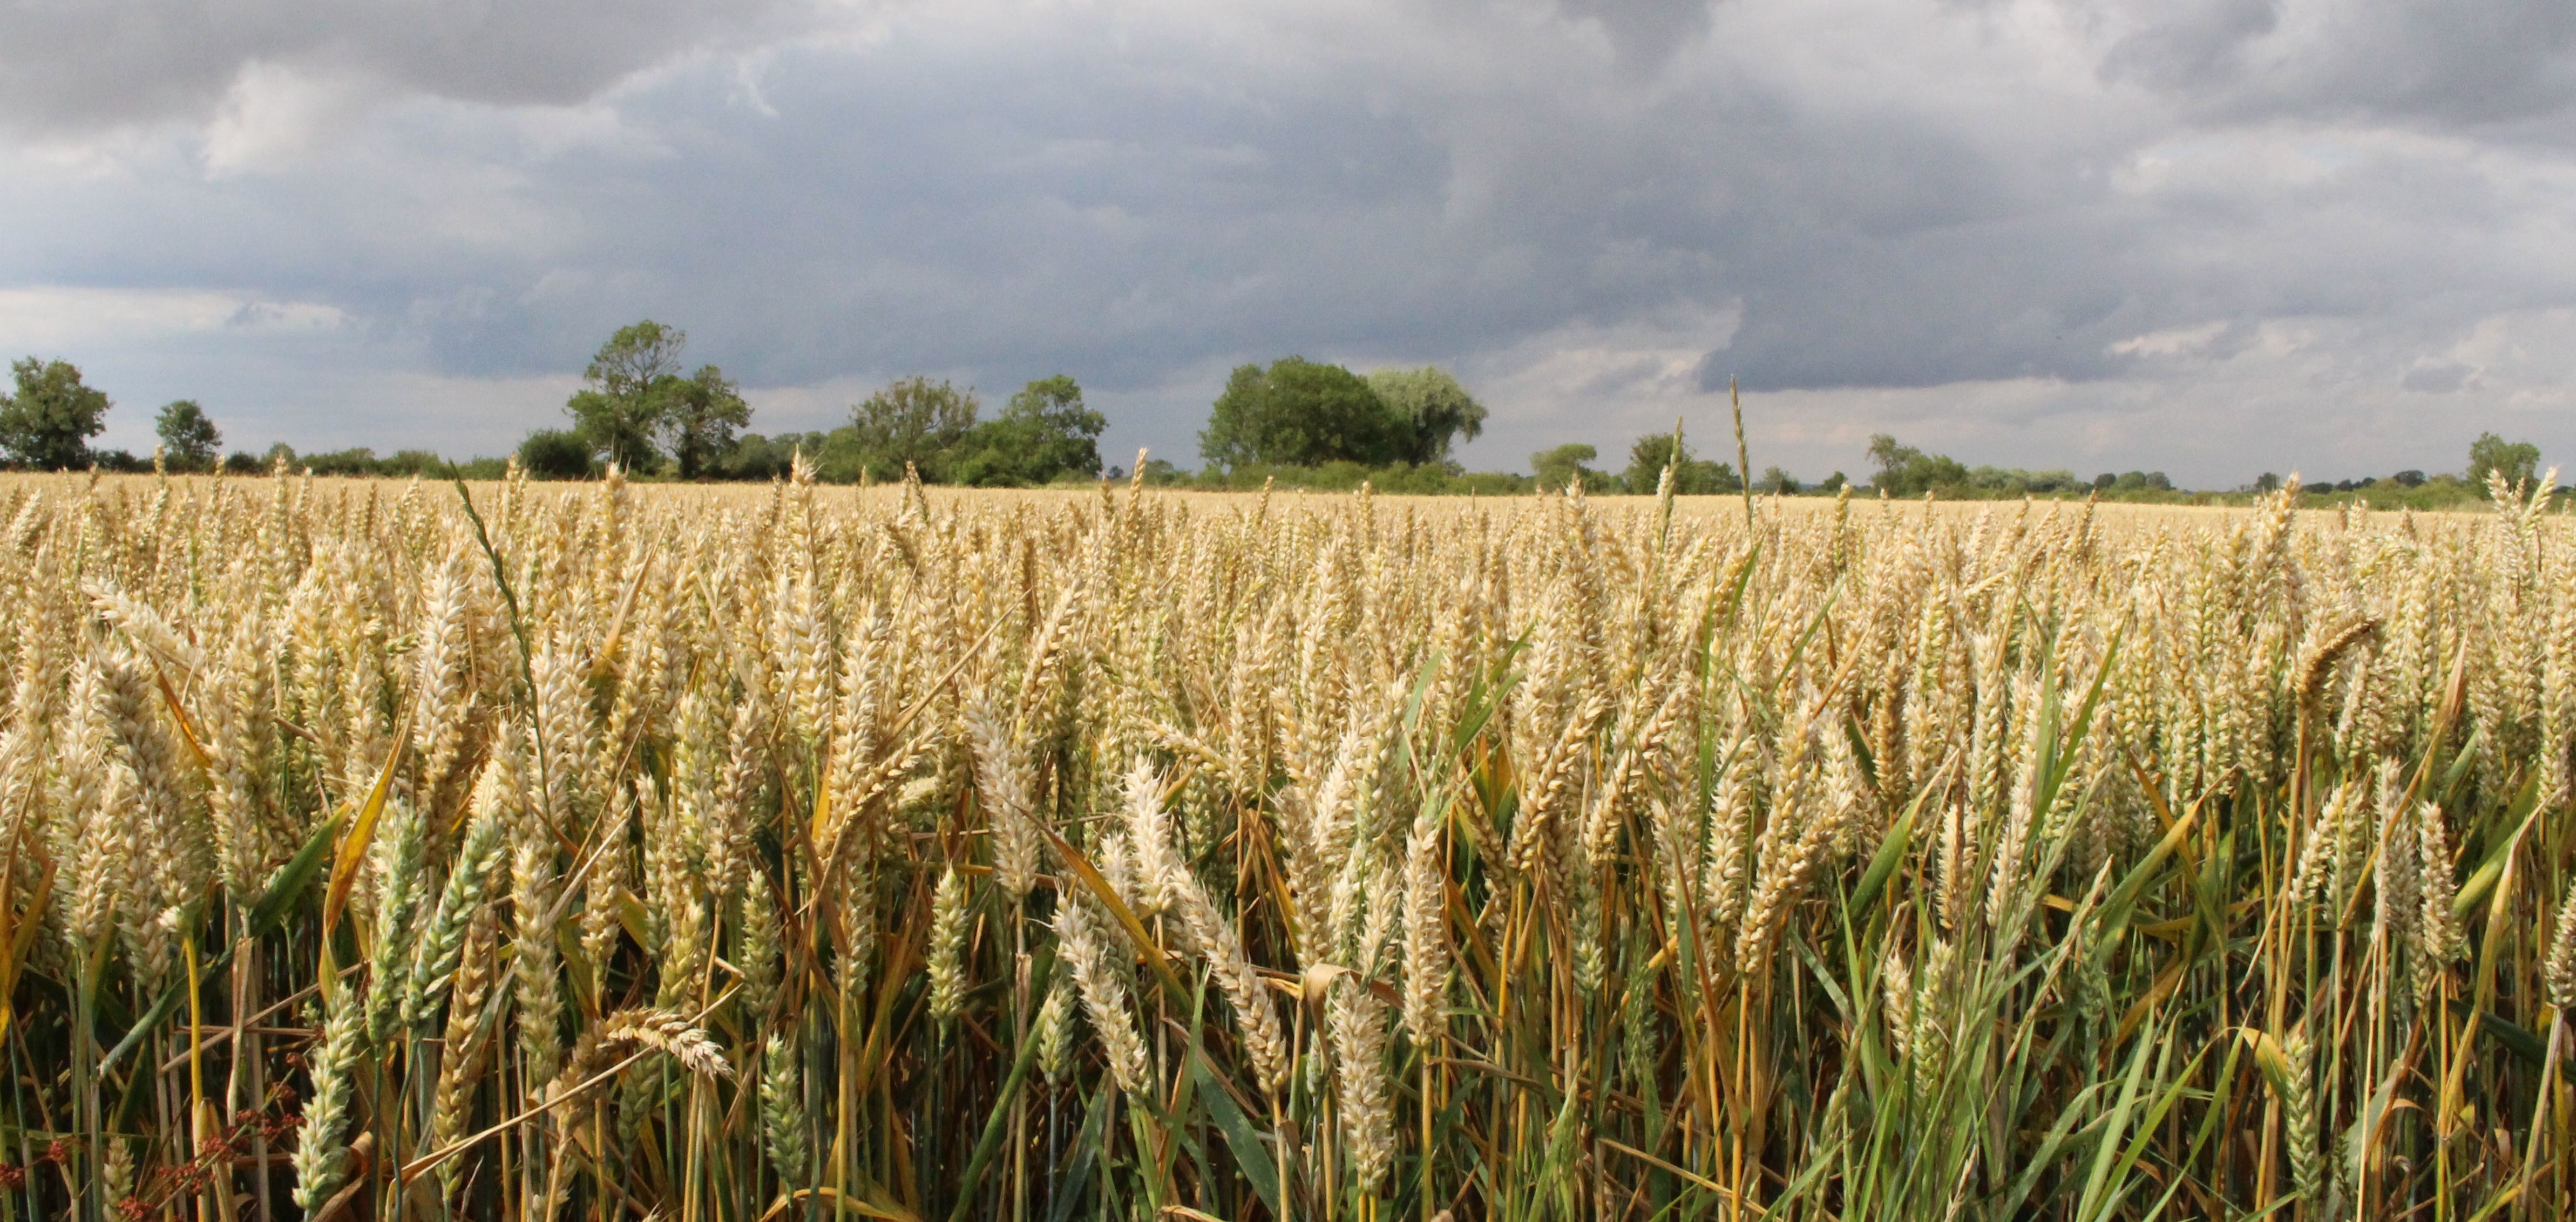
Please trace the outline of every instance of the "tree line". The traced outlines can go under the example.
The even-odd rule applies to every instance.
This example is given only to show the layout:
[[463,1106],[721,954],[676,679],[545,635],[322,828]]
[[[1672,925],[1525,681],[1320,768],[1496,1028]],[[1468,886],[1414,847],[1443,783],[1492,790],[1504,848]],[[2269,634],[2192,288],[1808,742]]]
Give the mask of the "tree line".
[[[1490,413],[1452,374],[1435,367],[1366,372],[1294,356],[1233,369],[1198,437],[1202,467],[1194,473],[1160,458],[1133,473],[1103,461],[1097,444],[1107,424],[1069,375],[1031,380],[989,418],[976,391],[922,375],[898,379],[852,406],[847,422],[828,430],[767,435],[749,431],[754,409],[716,364],[686,365],[684,331],[649,319],[619,329],[596,351],[565,408],[566,426],[530,432],[513,456],[535,478],[594,478],[612,465],[632,476],[690,481],[780,479],[801,454],[826,482],[859,483],[905,479],[966,486],[1031,486],[1131,476],[1162,486],[1355,488],[1364,482],[1390,492],[1504,494],[1579,486],[1596,493],[1654,493],[1668,473],[1678,495],[1738,494],[1746,480],[1733,464],[1696,455],[1680,429],[1635,438],[1623,466],[1596,468],[1598,447],[1572,442],[1531,454],[1529,475],[1466,471],[1452,449],[1481,435]],[[428,450],[408,450],[381,457],[364,447],[300,455],[284,444],[222,456],[223,433],[199,402],[181,399],[158,409],[154,457],[91,448],[113,403],[69,362],[29,357],[12,362],[13,391],[0,395],[0,457],[21,470],[301,471],[343,476],[500,475],[508,460],[485,458],[455,464]],[[2086,480],[2069,471],[1973,466],[1876,434],[1868,443],[1869,491],[1893,497],[1973,498],[2084,495],[2150,500],[2206,499],[2221,494],[2184,492],[2160,471],[2105,472]],[[2489,471],[2516,485],[2537,478],[2538,447],[2483,433],[2461,475],[2400,471],[2391,476],[2307,483],[2310,493],[2429,507],[2485,496]],[[1810,483],[1772,465],[1752,485],[1766,495],[1837,494],[1852,482],[1840,471]],[[2268,472],[2238,493],[2269,492],[2282,481]]]

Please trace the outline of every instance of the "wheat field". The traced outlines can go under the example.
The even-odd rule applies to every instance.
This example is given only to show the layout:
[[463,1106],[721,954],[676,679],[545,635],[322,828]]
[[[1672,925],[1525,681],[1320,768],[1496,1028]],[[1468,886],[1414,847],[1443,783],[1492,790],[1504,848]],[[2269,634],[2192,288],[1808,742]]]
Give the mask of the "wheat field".
[[0,1044],[0,1218],[341,1219],[1743,1219],[2556,1218],[2576,1202],[2568,1007],[2575,1006],[2576,533],[2543,499],[2504,488],[2481,515],[2297,514],[2289,492],[2250,512],[2125,512],[2089,505],[1529,499],[1415,503],[1361,496],[963,495],[821,488],[804,472],[769,489],[44,477],[0,482]]

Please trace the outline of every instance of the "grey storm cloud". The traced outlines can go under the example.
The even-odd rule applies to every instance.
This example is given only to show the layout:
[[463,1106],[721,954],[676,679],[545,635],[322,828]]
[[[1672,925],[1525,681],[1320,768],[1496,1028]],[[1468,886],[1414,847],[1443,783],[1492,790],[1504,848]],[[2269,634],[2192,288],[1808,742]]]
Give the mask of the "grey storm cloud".
[[2454,125],[2494,124],[2552,114],[2576,98],[2576,8],[2558,0],[2515,0],[2469,5],[2423,0],[2296,6],[2278,0],[2141,0],[2104,7],[2099,14],[2136,27],[2116,40],[2103,59],[2104,74],[2172,93],[2210,117],[2295,116],[2310,118],[2374,117]]
[[[1997,429],[2082,411],[2114,430],[2260,362],[2323,389],[2263,391],[2280,412],[2328,412],[2347,386],[2378,386],[2402,403],[2510,391],[2518,351],[2489,320],[2576,307],[2565,121],[2576,106],[2576,8],[2339,0],[1856,0],[1187,5],[682,3],[80,5],[0,1],[0,295],[9,285],[230,292],[243,325],[163,346],[233,368],[252,361],[228,334],[355,377],[374,362],[464,380],[560,376],[615,326],[646,314],[687,326],[696,351],[759,386],[812,386],[923,369],[1002,383],[1059,370],[1135,395],[1293,351],[1330,359],[1439,360],[1477,368],[1529,402],[1511,438],[1544,433],[1614,368],[1695,394],[1738,378],[1756,392],[1895,394],[2018,380],[2070,387],[1992,409]],[[281,330],[267,302],[321,309],[338,329]]]
[[628,74],[680,53],[736,45],[798,28],[810,13],[790,0],[540,0],[530,3],[495,3],[490,0],[409,0],[351,4],[312,0],[133,0],[102,4],[76,0],[9,0],[0,10],[0,120],[25,131],[85,130],[139,121],[202,116],[222,101],[246,69],[258,65],[346,76],[443,97],[500,104],[579,102]]

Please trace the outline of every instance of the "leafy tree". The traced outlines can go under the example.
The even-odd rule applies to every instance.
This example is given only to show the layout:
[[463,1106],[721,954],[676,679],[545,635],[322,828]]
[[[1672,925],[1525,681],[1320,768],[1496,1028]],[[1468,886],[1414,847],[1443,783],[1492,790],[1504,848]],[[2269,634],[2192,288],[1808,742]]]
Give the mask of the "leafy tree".
[[1367,375],[1368,385],[1406,428],[1400,461],[1420,465],[1448,460],[1453,437],[1471,441],[1480,436],[1489,412],[1449,374],[1437,367],[1426,366],[1419,369],[1378,370]]
[[2488,431],[2480,435],[2470,446],[2466,482],[2484,496],[2490,472],[2500,476],[2509,488],[2527,484],[2536,478],[2540,452],[2536,446],[2529,443],[2511,443]]
[[156,416],[156,431],[161,441],[165,459],[185,470],[212,469],[222,442],[220,431],[198,403],[192,400],[178,400],[165,405]]
[[2397,471],[2391,478],[2402,487],[2415,488],[2423,486],[2427,481],[2424,471],[2413,469]]
[[1642,436],[1633,443],[1624,482],[1629,492],[1648,494],[1658,490],[1665,466],[1674,465],[1676,495],[1708,495],[1740,491],[1742,485],[1732,465],[1694,457],[1686,441],[1680,443],[1678,464],[1674,462],[1676,442],[1674,434],[1659,433]]
[[1775,465],[1767,467],[1758,486],[1761,491],[1774,495],[1794,495],[1802,489],[1799,481],[1783,468]]
[[1208,426],[1200,435],[1201,456],[1213,467],[1228,469],[1257,465],[1309,467],[1345,460],[1374,468],[1405,460],[1421,442],[1416,424],[1403,418],[1363,379],[1342,366],[1316,363],[1292,356],[1273,363],[1267,370],[1253,364],[1237,368],[1213,406]]
[[104,417],[112,405],[105,393],[84,384],[79,369],[64,360],[43,361],[31,356],[14,362],[15,394],[0,395],[0,448],[12,462],[35,469],[61,470],[84,466],[90,459],[88,440],[103,431]]
[[575,432],[560,430],[540,430],[529,435],[520,445],[518,455],[521,466],[531,477],[541,479],[585,479],[591,472],[594,452],[590,441]]
[[1531,465],[1540,489],[1566,489],[1579,476],[1588,490],[1612,486],[1616,478],[1607,473],[1593,470],[1586,465],[1599,457],[1597,448],[1587,443],[1569,443],[1532,454]]
[[1964,465],[1946,456],[1927,454],[1916,448],[1899,444],[1891,434],[1877,434],[1872,436],[1867,453],[1876,467],[1872,482],[1875,487],[1896,496],[1914,496],[1931,489],[1960,486],[1969,482],[1970,473]]
[[371,447],[351,447],[346,449],[304,455],[302,461],[303,466],[315,474],[323,476],[362,477],[378,475],[378,459]]
[[745,434],[721,457],[716,469],[719,478],[743,480],[764,480],[783,479],[790,476],[795,456],[801,450],[808,459],[815,459],[824,452],[829,438],[823,433],[791,433],[770,437],[755,433]]
[[668,374],[658,386],[661,439],[675,460],[681,480],[697,480],[713,474],[717,463],[737,445],[736,430],[749,426],[751,410],[732,381],[726,380],[717,366],[705,365],[687,379]]
[[1818,484],[1818,490],[1825,494],[1832,495],[1839,494],[1849,484],[1848,476],[1839,469]]
[[2111,490],[2124,493],[2173,490],[2173,482],[2162,472],[2146,472],[2133,470],[2117,476]]
[[648,319],[619,329],[597,352],[584,374],[588,386],[571,397],[566,410],[576,423],[575,431],[597,453],[632,471],[650,471],[661,459],[655,442],[670,404],[669,383],[677,379],[686,333]]
[[947,475],[956,483],[984,486],[1043,485],[1066,473],[1090,476],[1102,469],[1096,441],[1105,428],[1105,417],[1085,407],[1080,389],[1072,377],[1059,375],[1031,382],[1009,400],[999,418],[977,425],[960,442]]
[[926,482],[944,482],[948,454],[976,425],[981,403],[971,390],[961,390],[946,382],[915,376],[891,384],[853,407],[852,433],[847,440],[852,459],[872,480],[901,479],[908,463],[915,465]]

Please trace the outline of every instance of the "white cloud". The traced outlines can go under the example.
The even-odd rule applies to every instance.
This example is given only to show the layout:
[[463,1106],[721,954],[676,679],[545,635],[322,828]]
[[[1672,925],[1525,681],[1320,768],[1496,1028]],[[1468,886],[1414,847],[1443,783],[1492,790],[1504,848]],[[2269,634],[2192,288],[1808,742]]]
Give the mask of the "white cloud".
[[2228,325],[2223,319],[2194,326],[2172,328],[2131,337],[2111,344],[2108,349],[2111,354],[2124,356],[2173,357],[2205,350],[2227,330]]
[[332,331],[348,325],[348,318],[336,307],[312,302],[274,301],[247,294],[197,290],[126,290],[63,286],[0,288],[0,336],[20,348],[61,348],[87,345],[148,342],[183,335],[270,335]]

